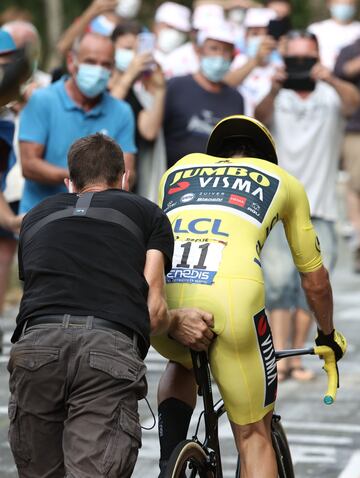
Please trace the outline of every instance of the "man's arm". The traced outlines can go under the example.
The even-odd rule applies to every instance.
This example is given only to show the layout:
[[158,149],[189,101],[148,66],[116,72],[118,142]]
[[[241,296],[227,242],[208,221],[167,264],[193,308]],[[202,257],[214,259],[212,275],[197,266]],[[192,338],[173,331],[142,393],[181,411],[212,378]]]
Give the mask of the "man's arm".
[[148,299],[148,306],[150,317],[151,331],[151,335],[168,334],[173,338],[184,345],[199,351],[207,349],[211,342],[214,336],[209,327],[213,325],[213,321],[212,314],[206,312],[199,309],[175,309],[169,312],[167,307],[165,295],[164,264],[164,254],[158,250],[148,250],[147,253],[144,274],[149,286]]
[[360,106],[360,94],[356,86],[333,75],[330,70],[321,64],[316,64],[313,68],[311,75],[315,81],[319,80],[324,81],[334,88],[338,94],[340,98],[342,106],[342,114],[346,117],[352,116],[357,110]]
[[23,141],[20,141],[20,154],[23,176],[27,179],[33,180],[45,184],[58,184],[63,182],[63,180],[69,176],[68,170],[65,168],[61,168],[53,165],[43,159],[44,148],[41,144]]
[[[255,68],[260,66],[260,67],[265,65],[268,57],[271,53],[276,47],[276,41],[272,37],[268,36],[263,39],[263,40],[255,57],[253,58],[249,58],[243,65],[228,72],[225,76],[223,81],[230,86],[235,88],[238,87]],[[237,61],[235,57],[235,63]]]
[[255,110],[255,117],[259,120],[265,124],[270,124],[273,116],[274,110],[274,106],[275,100],[278,94],[282,87],[282,85],[286,78],[286,74],[284,68],[279,68],[276,72],[272,79],[272,84],[271,88],[269,92],[257,106]]
[[150,317],[151,335],[156,335],[165,333],[169,330],[170,322],[170,318],[165,297],[164,263],[164,256],[161,251],[152,249],[147,251],[144,271],[144,275],[149,287],[147,304],[148,306]]
[[77,18],[63,34],[57,44],[57,48],[60,53],[65,56],[66,54],[71,48],[76,38],[80,36],[85,32],[86,28],[91,21],[97,16],[109,11],[114,11],[117,4],[117,0],[94,0],[81,16]]
[[320,330],[326,335],[330,334],[334,330],[333,319],[333,299],[331,286],[328,272],[324,266],[322,266],[313,272],[301,273],[301,283],[303,288],[310,308],[314,315]]
[[309,306],[313,313],[318,326],[318,335],[315,340],[317,345],[328,345],[334,352],[337,361],[342,357],[346,349],[346,341],[342,335],[334,330],[333,315],[333,304],[332,291],[327,270],[322,264],[320,245],[310,218],[310,209],[308,200],[304,189],[300,182],[288,174],[287,186],[288,190],[288,200],[284,214],[283,220],[287,238],[295,264],[301,276],[301,281]]

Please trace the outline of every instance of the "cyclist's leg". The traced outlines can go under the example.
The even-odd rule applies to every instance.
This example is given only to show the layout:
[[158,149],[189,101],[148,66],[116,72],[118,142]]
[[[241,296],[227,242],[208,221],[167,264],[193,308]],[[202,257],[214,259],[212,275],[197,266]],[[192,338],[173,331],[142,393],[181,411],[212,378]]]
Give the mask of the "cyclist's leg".
[[158,388],[158,419],[160,450],[160,477],[161,477],[172,452],[177,445],[186,438],[193,410],[196,404],[196,382],[191,368],[192,366],[191,357],[188,349],[166,336],[158,336],[152,338],[152,344],[164,357],[179,361],[177,362],[170,360],[160,380]]
[[231,424],[238,451],[240,455],[241,469],[241,478],[278,478],[275,453],[272,445],[271,434],[271,424],[272,412],[269,412],[263,419],[258,422],[246,425],[239,425],[233,422]]
[[236,442],[242,455],[240,459],[244,462],[241,478],[274,478],[278,475],[275,455],[273,451],[271,437],[271,417],[275,401],[277,385],[277,376],[275,356],[270,328],[264,310],[264,285],[255,281],[236,279],[230,279],[227,286],[227,297],[222,297],[229,303],[229,313],[226,318],[223,330],[215,340],[210,350],[209,359],[212,373],[219,387],[230,420],[233,426]]

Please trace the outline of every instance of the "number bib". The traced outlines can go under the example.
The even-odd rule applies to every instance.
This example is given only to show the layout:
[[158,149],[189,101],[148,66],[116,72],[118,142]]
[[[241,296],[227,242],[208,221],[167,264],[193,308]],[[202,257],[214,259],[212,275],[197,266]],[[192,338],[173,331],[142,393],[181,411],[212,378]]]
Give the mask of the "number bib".
[[219,242],[201,242],[203,243],[188,241],[175,241],[175,245],[171,271],[166,275],[166,283],[191,283],[211,285],[214,281],[215,276],[218,271],[221,262],[223,250],[225,245]]

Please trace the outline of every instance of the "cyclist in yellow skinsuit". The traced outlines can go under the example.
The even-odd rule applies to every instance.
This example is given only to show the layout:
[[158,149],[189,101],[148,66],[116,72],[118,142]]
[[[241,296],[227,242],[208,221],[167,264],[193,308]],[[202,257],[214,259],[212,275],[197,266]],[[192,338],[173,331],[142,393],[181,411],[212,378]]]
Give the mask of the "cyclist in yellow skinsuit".
[[[166,278],[169,309],[198,307],[213,313],[215,339],[209,350],[209,360],[212,373],[220,389],[242,459],[242,477],[270,478],[278,476],[270,438],[270,422],[277,391],[277,373],[271,333],[265,312],[264,285],[260,253],[266,239],[276,223],[282,220],[295,264],[303,278],[303,284],[323,334],[333,334],[331,289],[326,271],[322,265],[319,241],[311,223],[308,201],[302,185],[278,166],[275,148],[270,134],[264,126],[256,120],[242,116],[228,117],[218,124],[210,137],[207,154],[194,153],[182,158],[163,176],[160,187],[160,204],[171,220],[175,239],[175,246],[172,269]],[[177,419],[186,430],[195,401],[195,386],[190,370],[192,366],[189,350],[167,336],[152,337],[152,344],[160,353],[171,361],[160,383],[159,396],[159,420],[162,466],[166,462],[174,433],[164,422],[166,415],[177,414]],[[321,292],[325,294],[322,300],[316,293],[309,298],[311,290],[321,279]],[[339,356],[343,351],[338,344],[332,344],[333,348],[337,346]]]

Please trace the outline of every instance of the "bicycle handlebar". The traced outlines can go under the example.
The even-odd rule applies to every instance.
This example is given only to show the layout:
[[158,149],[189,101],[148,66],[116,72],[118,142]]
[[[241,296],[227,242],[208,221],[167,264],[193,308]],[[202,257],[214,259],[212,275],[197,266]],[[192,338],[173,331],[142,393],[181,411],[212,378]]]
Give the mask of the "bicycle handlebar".
[[327,374],[328,382],[328,386],[327,391],[324,397],[324,403],[329,406],[335,402],[338,385],[339,378],[338,375],[338,371],[334,352],[330,347],[324,346],[315,346],[314,349],[314,353],[324,360],[325,363],[323,368]]
[[324,360],[325,363],[323,368],[327,374],[328,382],[328,386],[326,394],[324,396],[324,402],[327,406],[333,404],[335,400],[339,381],[338,372],[334,351],[330,347],[326,346],[317,346],[313,348],[301,349],[283,350],[275,352],[276,358],[278,359],[295,356],[306,355],[317,355]]

